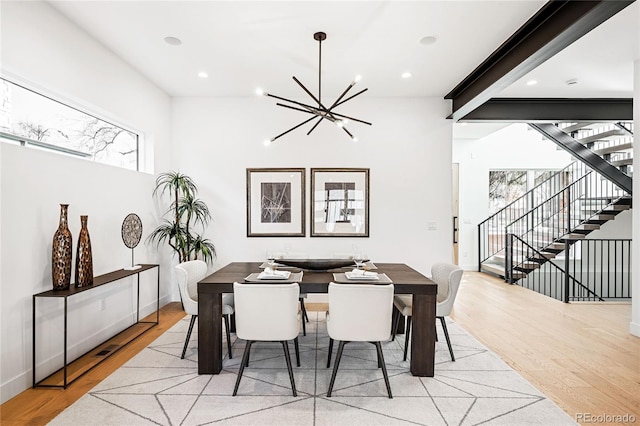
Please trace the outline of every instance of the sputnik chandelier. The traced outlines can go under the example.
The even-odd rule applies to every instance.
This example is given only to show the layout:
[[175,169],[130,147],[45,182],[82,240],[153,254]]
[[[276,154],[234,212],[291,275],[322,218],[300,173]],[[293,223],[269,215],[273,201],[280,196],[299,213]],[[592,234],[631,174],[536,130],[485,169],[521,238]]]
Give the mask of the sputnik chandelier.
[[259,95],[267,96],[288,103],[288,104],[277,102],[276,105],[282,107],[306,113],[311,115],[311,117],[274,137],[265,141],[265,145],[269,145],[273,141],[304,125],[317,118],[317,120],[306,134],[309,135],[319,125],[322,120],[328,120],[344,130],[353,141],[357,141],[357,138],[345,127],[348,122],[353,121],[369,125],[373,123],[335,112],[335,108],[358,96],[369,89],[366,88],[346,98],[344,98],[360,79],[360,75],[355,78],[335,101],[327,108],[322,101],[322,81],[321,77],[322,55],[322,43],[327,37],[326,33],[322,32],[316,32],[313,37],[319,44],[318,92],[318,97],[314,96],[295,76],[291,78],[309,95],[316,105],[310,105],[271,94],[259,89],[255,92]]

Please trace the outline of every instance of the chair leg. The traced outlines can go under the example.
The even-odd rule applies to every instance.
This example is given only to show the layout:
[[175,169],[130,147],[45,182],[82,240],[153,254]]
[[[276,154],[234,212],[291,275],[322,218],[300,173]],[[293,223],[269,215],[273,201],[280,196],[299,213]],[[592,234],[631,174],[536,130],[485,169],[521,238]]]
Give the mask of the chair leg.
[[229,359],[232,359],[232,350],[231,346],[230,329],[229,315],[224,315],[223,317],[224,319],[226,331],[226,336],[228,349]]
[[327,364],[327,368],[331,367],[330,366],[330,365],[332,354],[334,340],[330,338],[328,352]]
[[297,392],[296,390],[292,367],[290,354],[289,350],[288,343],[287,341],[281,341],[282,344],[284,352],[290,379],[293,395],[295,397],[297,396]]
[[297,367],[301,367],[300,358],[299,346],[298,337],[295,337],[294,340],[295,356],[296,354]]
[[441,323],[447,343],[449,351],[451,356],[451,360],[455,362],[455,359],[447,328],[446,324],[445,319],[444,317],[437,317],[440,319]]
[[395,308],[396,307],[392,308],[392,333],[391,335],[392,339],[390,340],[394,341],[395,340],[395,336],[397,332],[397,326],[396,324],[397,320],[396,320],[398,313],[397,309]]
[[395,317],[394,328],[393,326],[392,340],[395,340],[395,337],[397,333],[398,328],[401,315],[400,311],[394,308],[393,312],[396,316]]
[[[378,353],[377,356],[377,368],[381,368],[382,364],[381,358],[380,357]],[[374,345],[376,345],[377,342],[368,342]]]
[[388,394],[389,398],[391,399],[393,398],[390,385],[388,376],[385,361],[384,363],[384,358],[380,342],[375,342],[376,347],[378,355],[378,358],[381,362],[381,367],[383,371],[383,374]]
[[186,338],[181,357],[181,359],[184,359],[192,331],[196,318],[197,320],[197,315],[192,315]]
[[236,396],[237,392],[242,376],[245,367],[248,363],[249,356],[251,344],[254,343],[251,341],[247,341],[246,344],[241,364],[236,382],[233,393],[233,396]]
[[404,354],[403,361],[407,361],[408,348],[409,342],[411,335],[411,325],[412,317],[408,316],[406,320],[408,322],[407,323],[405,331],[405,341]]
[[331,397],[332,391],[334,384],[339,365],[342,356],[343,350],[345,343],[344,341],[340,341],[336,358],[328,390],[327,395],[327,397]]
[[303,315],[303,319],[307,322],[309,322],[309,320],[307,312],[304,301],[304,298],[300,297],[299,299],[301,306],[301,310]]

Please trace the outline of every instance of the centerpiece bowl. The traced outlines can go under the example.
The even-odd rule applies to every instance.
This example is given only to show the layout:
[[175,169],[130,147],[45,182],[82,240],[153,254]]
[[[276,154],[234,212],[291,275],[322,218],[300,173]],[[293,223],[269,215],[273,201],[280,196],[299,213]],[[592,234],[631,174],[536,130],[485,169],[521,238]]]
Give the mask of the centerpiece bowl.
[[325,271],[354,265],[354,259],[341,259],[335,258],[337,259],[274,259],[279,264],[307,270],[320,271]]

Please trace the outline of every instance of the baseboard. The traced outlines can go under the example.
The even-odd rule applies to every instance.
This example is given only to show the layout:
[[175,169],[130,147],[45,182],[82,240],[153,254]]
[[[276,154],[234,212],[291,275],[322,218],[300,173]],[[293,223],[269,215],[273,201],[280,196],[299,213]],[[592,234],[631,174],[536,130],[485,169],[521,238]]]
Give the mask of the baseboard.
[[632,322],[630,324],[630,333],[635,336],[640,337],[640,323],[636,323]]
[[[98,345],[105,340],[104,335],[114,336],[132,324],[135,319],[135,312],[113,324],[106,326],[71,346],[68,347],[68,353],[74,353],[81,350],[77,348],[92,348]],[[29,361],[27,370],[4,383],[0,387],[0,405],[24,391],[32,387],[32,370],[31,361]],[[37,368],[39,378],[43,378],[40,372],[53,372],[60,368],[59,361],[62,357],[63,350],[38,363]],[[156,304],[153,300],[152,302],[140,307],[140,319],[156,311]],[[165,295],[160,300],[159,304],[160,308],[171,302],[170,295]],[[25,358],[31,356],[31,339],[27,341],[28,347],[24,347]]]

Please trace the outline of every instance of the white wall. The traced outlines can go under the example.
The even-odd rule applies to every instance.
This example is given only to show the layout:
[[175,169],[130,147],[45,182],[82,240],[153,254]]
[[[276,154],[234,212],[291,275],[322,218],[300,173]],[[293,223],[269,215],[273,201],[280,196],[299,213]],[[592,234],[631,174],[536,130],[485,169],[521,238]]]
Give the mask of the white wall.
[[478,244],[477,225],[489,216],[489,170],[560,169],[571,163],[570,155],[562,150],[558,150],[555,144],[543,138],[538,132],[528,129],[528,125],[518,123],[506,127],[481,139],[455,139],[454,133],[453,162],[459,163],[460,198],[459,209],[459,264],[466,270],[477,270],[478,256],[477,248]]
[[[4,402],[31,385],[32,294],[51,289],[51,247],[53,235],[58,225],[59,203],[69,203],[69,220],[75,248],[80,227],[79,214],[88,214],[95,274],[102,274],[130,263],[130,252],[121,241],[120,231],[123,218],[130,212],[139,214],[145,227],[143,239],[154,225],[157,214],[151,195],[154,183],[153,174],[133,172],[48,152],[0,143],[0,295],[1,341],[0,401]],[[166,169],[171,155],[169,142],[170,100],[167,96],[108,50],[93,40],[43,2],[2,2],[1,25],[2,75],[140,132],[149,146],[144,159],[155,158],[155,164],[145,161],[145,171]],[[82,353],[131,322],[133,307],[132,279],[91,291],[69,302],[69,345],[72,356]],[[38,303],[38,377],[61,364],[62,342],[62,305],[49,299]],[[149,291],[156,281],[154,271],[143,275],[142,305],[148,313],[155,295]],[[152,248],[140,243],[135,253],[137,262],[158,263],[162,261]],[[168,301],[170,272],[167,265],[161,272],[161,303]],[[100,312],[99,299],[105,299],[106,309]]]
[[[342,130],[327,122],[322,122],[310,136],[301,128],[277,140],[269,147],[263,146],[262,141],[281,133],[306,118],[304,114],[279,108],[267,98],[179,98],[173,100],[172,137],[176,146],[175,158],[180,169],[193,177],[200,186],[200,197],[208,203],[215,218],[210,230],[218,251],[217,267],[232,261],[264,260],[267,249],[282,250],[288,244],[291,251],[308,253],[312,257],[325,257],[337,252],[350,253],[354,243],[374,261],[404,262],[424,273],[430,273],[431,264],[437,261],[451,261],[451,156],[452,122],[445,119],[449,102],[434,98],[373,98],[365,95],[354,101],[346,113],[373,122],[373,127],[353,123],[349,128],[360,140],[354,144]],[[370,167],[370,238],[309,238],[309,218],[307,214],[307,238],[246,238],[246,169],[261,167],[303,167],[307,169],[307,213],[309,209],[310,167]],[[427,231],[426,222],[435,222],[437,230]]]

